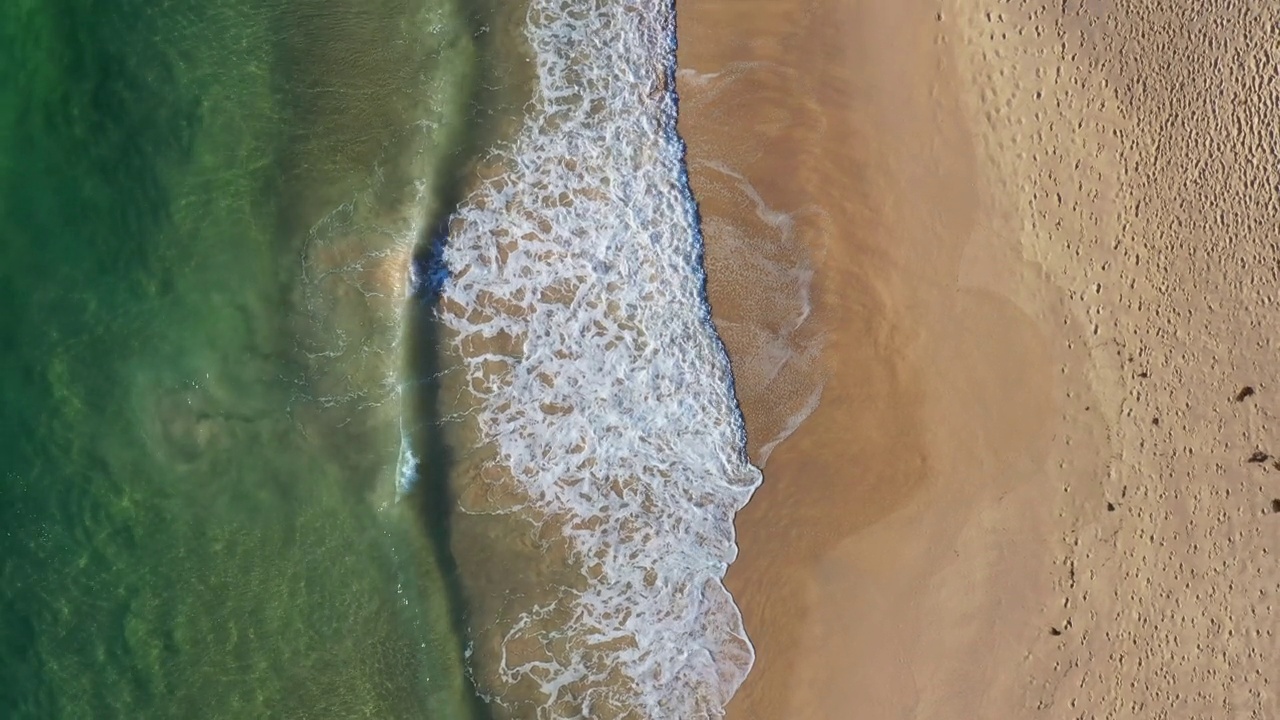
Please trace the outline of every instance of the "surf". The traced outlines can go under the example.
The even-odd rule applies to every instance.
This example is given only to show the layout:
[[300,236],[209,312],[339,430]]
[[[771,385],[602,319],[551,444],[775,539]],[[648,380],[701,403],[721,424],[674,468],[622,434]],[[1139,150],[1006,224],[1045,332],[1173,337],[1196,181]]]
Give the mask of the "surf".
[[726,355],[709,317],[697,208],[688,185],[683,144],[676,131],[674,7],[671,2],[532,0],[525,29],[538,81],[523,126],[512,141],[493,150],[483,165],[490,170],[452,215],[441,253],[445,271],[435,308],[443,342],[458,364],[452,384],[461,410],[456,414],[488,452],[457,485],[462,514],[519,516],[544,536],[545,548],[559,547],[571,577],[552,592],[503,599],[502,626],[481,630],[501,637],[478,645],[482,691],[495,706],[548,718],[610,715],[657,718],[719,717],[755,660],[740,614],[721,579],[737,553],[732,520],[762,479],[745,455],[745,432]]

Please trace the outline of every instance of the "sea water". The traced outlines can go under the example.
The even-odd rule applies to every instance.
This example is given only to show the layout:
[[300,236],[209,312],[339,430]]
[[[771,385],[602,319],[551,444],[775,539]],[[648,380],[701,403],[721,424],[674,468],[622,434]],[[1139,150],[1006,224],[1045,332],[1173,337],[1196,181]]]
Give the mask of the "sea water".
[[[0,8],[0,632],[0,717],[52,717],[718,717],[754,657],[722,577],[736,552],[731,519],[761,479],[747,461],[727,360],[711,326],[703,285],[700,237],[675,126],[673,6],[666,0],[533,1],[525,6],[439,0],[20,0]],[[437,286],[424,296],[411,269],[426,247],[439,250]],[[484,518],[498,518],[520,532],[476,533]]]
[[[517,528],[489,533],[530,547],[518,562],[483,559],[505,569],[469,583],[476,608],[495,595],[472,649],[480,690],[509,717],[569,718],[586,717],[680,718],[717,717],[752,665],[753,651],[722,578],[735,553],[733,518],[761,480],[744,453],[744,433],[727,359],[711,323],[704,287],[698,219],[686,180],[682,144],[675,132],[674,7],[667,0],[531,0],[526,29],[537,81],[526,119],[516,138],[487,157],[485,177],[453,217],[443,255],[451,276],[443,286],[439,314],[457,362],[457,416],[475,442],[486,447],[458,469],[460,510]],[[460,557],[473,556],[475,543],[455,547]]]
[[475,33],[460,7],[444,0],[16,0],[0,4],[0,673],[0,718],[467,718],[479,708],[462,666],[465,639],[445,568],[417,516],[393,501],[400,439],[404,273],[425,216],[435,210],[441,167],[465,135],[468,86],[475,81]]

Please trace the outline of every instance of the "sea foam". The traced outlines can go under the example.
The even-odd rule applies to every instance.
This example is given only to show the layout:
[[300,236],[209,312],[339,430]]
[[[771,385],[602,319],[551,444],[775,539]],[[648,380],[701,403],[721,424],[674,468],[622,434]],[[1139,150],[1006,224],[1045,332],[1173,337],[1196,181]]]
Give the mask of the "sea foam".
[[[536,683],[542,692],[541,718],[616,716],[655,718],[718,717],[752,665],[754,653],[722,577],[737,553],[732,519],[761,481],[745,454],[745,434],[726,355],[711,323],[704,285],[698,224],[676,128],[674,9],[671,0],[530,0],[527,32],[539,81],[523,129],[485,164],[506,169],[491,175],[457,210],[443,257],[450,275],[441,290],[438,314],[462,361],[480,439],[497,450],[495,463],[517,489],[505,512],[517,511],[564,531],[571,559],[585,580],[550,606],[526,607],[506,632],[505,648],[535,642],[547,651],[532,660],[505,653],[499,674],[508,687]],[[498,703],[504,688],[489,688]]]

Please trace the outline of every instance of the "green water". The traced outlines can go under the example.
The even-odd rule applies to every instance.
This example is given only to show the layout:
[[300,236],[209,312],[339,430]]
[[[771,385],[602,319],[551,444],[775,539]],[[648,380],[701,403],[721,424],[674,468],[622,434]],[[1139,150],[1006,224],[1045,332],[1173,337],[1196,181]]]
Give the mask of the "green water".
[[430,206],[432,173],[455,149],[474,61],[469,32],[450,0],[8,0],[0,5],[0,678],[0,718],[467,718],[473,710],[447,579],[419,518],[388,501],[398,445],[394,383],[398,330],[389,278],[414,206]]

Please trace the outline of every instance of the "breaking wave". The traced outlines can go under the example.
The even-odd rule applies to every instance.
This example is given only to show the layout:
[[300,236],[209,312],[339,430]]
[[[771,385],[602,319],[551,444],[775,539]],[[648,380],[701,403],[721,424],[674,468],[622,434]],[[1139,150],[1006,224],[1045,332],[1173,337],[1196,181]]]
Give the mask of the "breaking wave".
[[438,316],[461,363],[480,439],[496,451],[490,467],[500,469],[502,509],[563,530],[571,560],[584,580],[550,603],[521,608],[506,633],[498,687],[484,689],[500,705],[506,688],[534,683],[542,695],[539,718],[593,717],[610,708],[626,717],[677,718],[718,717],[755,660],[739,611],[721,580],[737,553],[732,520],[762,479],[745,455],[745,434],[726,355],[712,325],[705,291],[697,213],[688,185],[676,124],[674,8],[670,0],[531,0],[527,32],[539,81],[522,131],[485,161],[486,178],[454,215],[443,257],[449,273],[439,295]]

